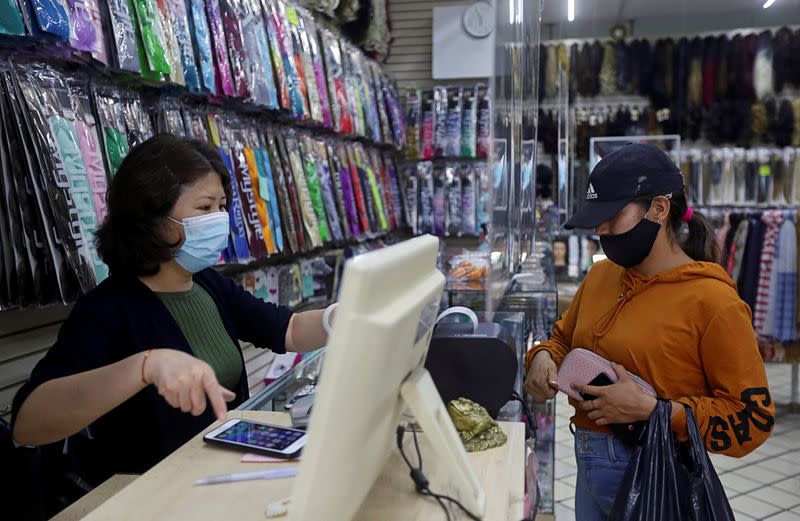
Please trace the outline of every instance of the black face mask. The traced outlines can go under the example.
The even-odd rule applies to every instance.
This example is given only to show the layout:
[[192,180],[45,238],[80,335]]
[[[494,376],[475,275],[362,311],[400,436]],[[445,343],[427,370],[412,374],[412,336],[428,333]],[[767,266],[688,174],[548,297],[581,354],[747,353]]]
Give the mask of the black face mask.
[[627,232],[616,235],[606,235],[600,236],[600,242],[603,250],[608,258],[616,264],[627,269],[638,265],[649,255],[660,230],[660,225],[644,217],[636,226]]

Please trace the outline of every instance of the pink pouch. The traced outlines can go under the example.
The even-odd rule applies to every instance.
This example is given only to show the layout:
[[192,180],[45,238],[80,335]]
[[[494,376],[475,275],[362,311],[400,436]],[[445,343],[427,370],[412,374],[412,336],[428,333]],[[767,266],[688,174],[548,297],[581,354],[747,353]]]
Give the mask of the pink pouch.
[[[577,348],[570,351],[565,357],[562,362],[557,375],[558,389],[577,401],[583,400],[578,391],[573,388],[577,385],[587,385],[601,373],[605,373],[612,381],[617,382],[617,376],[610,361],[586,349]],[[654,397],[658,396],[652,386],[634,374],[628,372],[629,376],[635,381],[644,392]]]

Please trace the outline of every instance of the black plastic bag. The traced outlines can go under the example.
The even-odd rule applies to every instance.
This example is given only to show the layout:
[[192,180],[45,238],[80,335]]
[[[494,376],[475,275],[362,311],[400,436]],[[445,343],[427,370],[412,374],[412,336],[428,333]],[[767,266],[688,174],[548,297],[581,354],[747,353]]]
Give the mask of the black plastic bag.
[[618,521],[650,521],[654,520],[687,521],[734,521],[734,516],[721,483],[707,453],[693,414],[690,408],[685,407],[685,411],[689,440],[684,443],[677,443],[671,430],[671,403],[660,399],[648,423],[644,442],[637,447],[627,470],[609,518]]

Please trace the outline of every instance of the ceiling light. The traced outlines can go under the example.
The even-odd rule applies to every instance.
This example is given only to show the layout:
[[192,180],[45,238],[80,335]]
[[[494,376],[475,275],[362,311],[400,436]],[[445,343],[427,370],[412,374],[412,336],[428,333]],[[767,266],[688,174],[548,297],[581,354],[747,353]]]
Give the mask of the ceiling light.
[[767,1],[763,4],[763,8],[766,9],[770,7],[774,4],[776,0],[765,0]]
[[[568,21],[572,22],[575,18],[575,0],[568,0]],[[767,0],[767,3],[773,2],[773,4],[775,0]],[[768,7],[765,3],[765,8]]]

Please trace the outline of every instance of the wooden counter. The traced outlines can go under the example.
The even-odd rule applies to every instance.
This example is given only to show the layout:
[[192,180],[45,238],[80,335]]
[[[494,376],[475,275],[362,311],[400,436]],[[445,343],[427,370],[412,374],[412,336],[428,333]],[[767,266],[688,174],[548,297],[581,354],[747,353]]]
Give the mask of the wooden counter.
[[[263,464],[240,463],[242,453],[207,445],[201,438],[210,427],[152,469],[132,482],[108,499],[94,497],[92,505],[100,505],[82,519],[86,521],[167,521],[264,521],[267,504],[290,496],[293,479],[241,482],[207,486],[192,486],[193,480],[206,476],[295,465],[299,463]],[[473,467],[486,492],[487,506],[484,521],[517,521],[522,518],[524,483],[524,425],[520,423],[500,423],[510,440],[502,447],[468,455]],[[357,521],[443,521],[445,517],[437,501],[417,495],[407,469],[397,450],[393,450],[385,468],[356,517]],[[437,464],[437,458],[424,436],[420,435],[425,472],[435,493],[446,494],[448,489],[442,466]],[[289,425],[289,414],[257,411],[231,411],[228,418],[241,418],[280,425]],[[406,434],[406,454],[415,462],[412,436]]]

